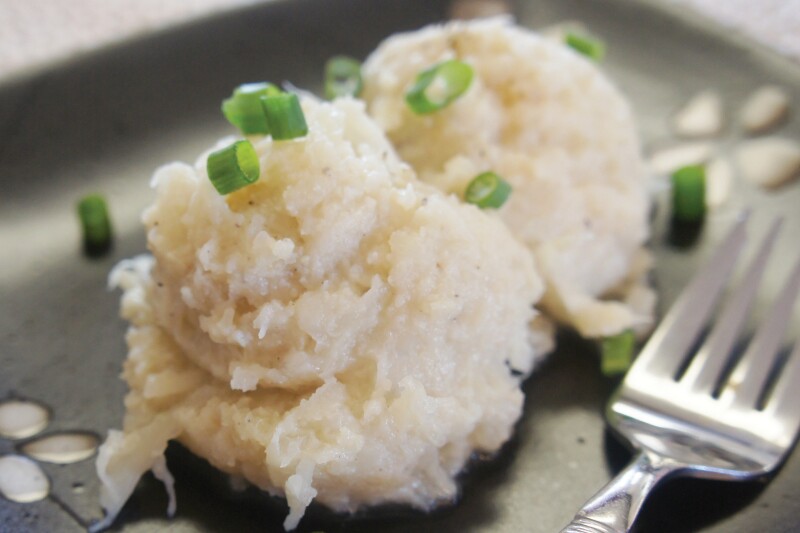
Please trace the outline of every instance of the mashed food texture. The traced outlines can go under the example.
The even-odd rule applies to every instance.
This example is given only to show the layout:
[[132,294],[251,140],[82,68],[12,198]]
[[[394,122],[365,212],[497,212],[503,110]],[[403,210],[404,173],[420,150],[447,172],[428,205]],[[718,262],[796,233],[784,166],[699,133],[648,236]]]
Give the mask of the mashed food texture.
[[163,464],[163,452],[169,439],[176,439],[220,470],[242,477],[270,493],[285,496],[291,509],[284,526],[294,528],[313,499],[341,512],[367,505],[396,501],[426,509],[457,494],[454,478],[474,451],[495,452],[509,437],[522,409],[521,376],[529,373],[536,359],[529,326],[543,288],[530,255],[497,218],[417,180],[413,169],[399,160],[380,128],[366,115],[363,103],[348,99],[323,104],[307,96],[302,101],[310,132],[304,138],[274,143],[270,137],[251,137],[262,164],[259,182],[222,197],[207,180],[204,155],[195,166],[176,163],[161,168],[152,179],[157,198],[143,215],[151,255],[125,262],[113,272],[111,282],[124,288],[122,315],[131,322],[123,376],[129,386],[123,432],[112,431],[97,459],[108,523],[116,515],[143,472],[151,469],[169,485],[171,479]]
[[[642,247],[648,235],[648,185],[634,121],[627,102],[593,62],[566,47],[511,24],[509,20],[502,18],[435,26],[389,38],[367,59],[363,71],[368,111],[386,131],[402,159],[411,164],[421,179],[444,191],[461,196],[472,177],[490,169],[503,176],[514,187],[510,197],[498,213],[516,237],[530,248],[547,287],[541,306],[550,315],[577,328],[586,337],[602,337],[650,322],[655,297],[643,281],[651,262]],[[456,58],[474,67],[474,80],[466,93],[447,108],[428,115],[417,115],[407,106],[403,95],[419,73],[437,63]]]

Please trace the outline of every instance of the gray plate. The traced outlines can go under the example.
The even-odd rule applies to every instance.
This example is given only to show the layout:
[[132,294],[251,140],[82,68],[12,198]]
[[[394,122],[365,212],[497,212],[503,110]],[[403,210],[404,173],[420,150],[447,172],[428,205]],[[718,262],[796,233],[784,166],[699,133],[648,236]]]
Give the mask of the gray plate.
[[[290,80],[297,86],[318,89],[324,60],[335,52],[364,57],[384,36],[445,18],[446,3],[438,1],[298,0],[254,6],[110,48],[0,85],[0,217],[0,398],[15,395],[41,400],[53,409],[50,430],[85,429],[101,434],[122,424],[124,385],[117,377],[125,356],[124,323],[117,318],[118,294],[105,291],[106,273],[118,260],[144,251],[144,234],[137,217],[150,198],[148,180],[156,166],[173,159],[191,161],[216,138],[231,131],[217,110],[220,102],[237,83],[259,79]],[[528,401],[516,436],[495,461],[475,466],[465,477],[461,503],[427,515],[390,507],[357,517],[337,517],[321,508],[312,508],[300,531],[507,531],[555,532],[570,519],[575,509],[625,463],[627,451],[605,432],[601,410],[615,383],[600,376],[592,347],[565,333],[559,349],[525,385]],[[632,99],[647,144],[667,142],[666,117],[696,90],[712,86],[723,91],[730,112],[756,87],[767,81],[786,86],[800,105],[800,68],[723,30],[680,12],[669,13],[647,2],[568,0],[519,2],[515,11],[523,25],[537,27],[566,19],[580,19],[608,42],[610,52],[604,67]],[[731,484],[679,480],[663,487],[646,506],[638,527],[644,532],[777,532],[800,530],[800,454],[795,453],[770,483]],[[167,457],[177,478],[179,512],[172,522],[164,519],[165,492],[147,477],[127,505],[117,527],[124,531],[280,531],[286,504],[251,490],[239,495],[228,490],[224,477],[175,445]],[[774,212],[789,218],[781,243],[785,260],[771,269],[766,294],[775,293],[800,240],[800,189],[797,184],[769,194],[740,184],[726,209],[710,217],[694,244],[680,245],[670,239],[662,208],[654,219],[653,247],[659,260],[655,275],[664,308],[743,205],[755,207],[755,231],[763,229]],[[92,460],[66,466],[43,465],[54,484],[53,498],[25,506],[0,499],[0,531],[81,531],[81,523],[100,516]],[[118,237],[112,254],[96,261],[83,257],[73,204],[82,194],[96,191],[107,193]],[[785,135],[800,137],[800,121],[795,117],[781,129]],[[734,127],[727,127],[724,147],[740,136]],[[13,443],[0,439],[0,454],[13,450]]]

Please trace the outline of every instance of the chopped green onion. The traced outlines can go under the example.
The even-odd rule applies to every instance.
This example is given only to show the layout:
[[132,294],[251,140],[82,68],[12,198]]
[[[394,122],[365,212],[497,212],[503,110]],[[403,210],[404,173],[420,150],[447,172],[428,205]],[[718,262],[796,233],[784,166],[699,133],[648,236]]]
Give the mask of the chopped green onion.
[[700,165],[691,165],[679,169],[672,174],[672,210],[674,218],[682,222],[698,222],[703,219],[705,212],[705,168]]
[[240,140],[227,147],[210,154],[207,160],[207,171],[209,179],[220,194],[225,195],[253,183],[258,180],[260,172],[259,159],[251,143],[246,140]]
[[306,135],[308,130],[303,111],[300,105],[297,95],[293,93],[281,93],[281,94],[265,96],[260,99],[269,125],[270,133],[275,140],[283,140],[292,139]]
[[97,254],[106,251],[110,248],[112,241],[112,230],[106,202],[103,196],[96,194],[84,196],[77,204],[77,210],[82,228],[84,247],[87,252],[91,255]]
[[504,180],[494,172],[489,171],[480,174],[473,179],[468,185],[465,192],[465,201],[481,208],[499,208],[505,203],[511,191],[511,185]]
[[235,89],[231,97],[222,102],[222,112],[229,122],[238,128],[245,134],[269,134],[269,128],[261,105],[260,98],[269,95],[280,94],[280,89],[267,82],[252,83],[244,84]]
[[604,375],[609,376],[617,375],[626,372],[631,365],[633,358],[635,343],[635,337],[633,331],[628,330],[613,336],[604,338],[601,343],[601,370]]
[[360,62],[352,58],[345,56],[334,56],[326,62],[325,69],[325,95],[327,99],[331,100],[337,97],[344,96],[351,96],[355,97],[359,96],[363,88],[363,82],[361,72],[361,66]]
[[566,35],[565,40],[566,44],[578,52],[596,61],[601,61],[605,55],[605,45],[603,41],[586,35],[582,35],[570,32]]
[[473,71],[472,67],[461,61],[453,59],[438,64],[422,72],[418,75],[414,84],[406,93],[406,101],[410,108],[417,114],[427,114],[443,109],[463,94],[470,86],[473,76]]

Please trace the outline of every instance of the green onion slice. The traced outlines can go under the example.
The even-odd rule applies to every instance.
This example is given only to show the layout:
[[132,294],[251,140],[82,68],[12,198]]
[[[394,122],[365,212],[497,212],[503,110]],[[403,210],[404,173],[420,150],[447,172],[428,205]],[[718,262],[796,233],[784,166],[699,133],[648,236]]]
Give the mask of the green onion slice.
[[494,172],[489,171],[480,174],[474,178],[468,185],[465,191],[465,201],[481,208],[499,208],[505,203],[512,189],[509,183]]
[[603,41],[589,36],[570,32],[566,35],[565,40],[566,44],[578,52],[596,61],[601,61],[605,55],[606,48]]
[[601,370],[604,375],[609,376],[617,375],[626,372],[631,365],[633,359],[635,343],[635,337],[633,331],[628,330],[613,336],[604,338],[601,343]]
[[210,181],[221,195],[225,195],[253,183],[258,180],[260,172],[259,159],[251,143],[246,140],[240,140],[225,148],[210,154],[207,160],[207,171]]
[[81,225],[84,241],[84,245],[87,252],[92,253],[105,251],[110,247],[112,240],[112,230],[106,202],[103,196],[96,194],[84,196],[77,204],[77,210]]
[[350,57],[344,56],[334,56],[326,62],[325,69],[325,84],[324,88],[326,98],[331,100],[337,97],[346,96],[351,96],[355,97],[359,96],[363,88],[363,81],[361,73],[361,65],[359,61]]
[[472,67],[461,61],[453,59],[438,64],[420,73],[417,77],[414,84],[406,93],[406,102],[413,111],[418,114],[428,114],[444,108],[462,95],[469,87],[473,78],[473,71]]
[[270,133],[274,140],[287,140],[307,135],[308,129],[302,109],[297,95],[293,93],[281,93],[276,95],[262,96],[261,103],[269,125]]
[[683,222],[698,222],[703,219],[705,212],[705,168],[700,165],[691,165],[679,169],[672,174],[672,202],[673,218]]
[[223,101],[221,109],[228,121],[241,130],[245,134],[269,134],[268,124],[261,105],[260,98],[269,95],[280,94],[280,89],[266,82],[244,84],[236,88],[231,97]]

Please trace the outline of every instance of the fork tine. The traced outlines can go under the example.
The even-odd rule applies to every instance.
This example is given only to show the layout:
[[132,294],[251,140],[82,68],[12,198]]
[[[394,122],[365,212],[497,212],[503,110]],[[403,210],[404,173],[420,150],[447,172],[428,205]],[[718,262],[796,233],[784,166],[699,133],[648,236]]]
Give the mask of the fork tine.
[[726,304],[709,337],[693,359],[681,381],[689,385],[694,390],[712,392],[721,374],[722,369],[729,357],[735,342],[748,316],[754,300],[772,247],[782,224],[782,219],[776,218],[750,265],[741,284]]
[[754,408],[762,390],[775,356],[782,342],[784,334],[792,315],[792,311],[800,288],[800,258],[796,263],[779,298],[769,311],[767,317],[750,343],[744,355],[738,363],[720,397],[720,401],[744,408]]
[[675,374],[687,351],[708,319],[716,301],[723,288],[746,239],[746,223],[749,217],[749,212],[744,212],[723,242],[716,250],[713,256],[695,276],[681,294],[643,349],[629,373],[634,375],[640,372],[651,372],[663,374]]
[[[800,427],[800,395],[797,390],[800,386],[800,339],[795,342],[794,347],[785,364],[771,396],[766,404],[765,411],[771,414],[786,426],[784,434],[791,436],[795,435]],[[790,437],[789,442],[785,443],[788,447],[794,437]]]

